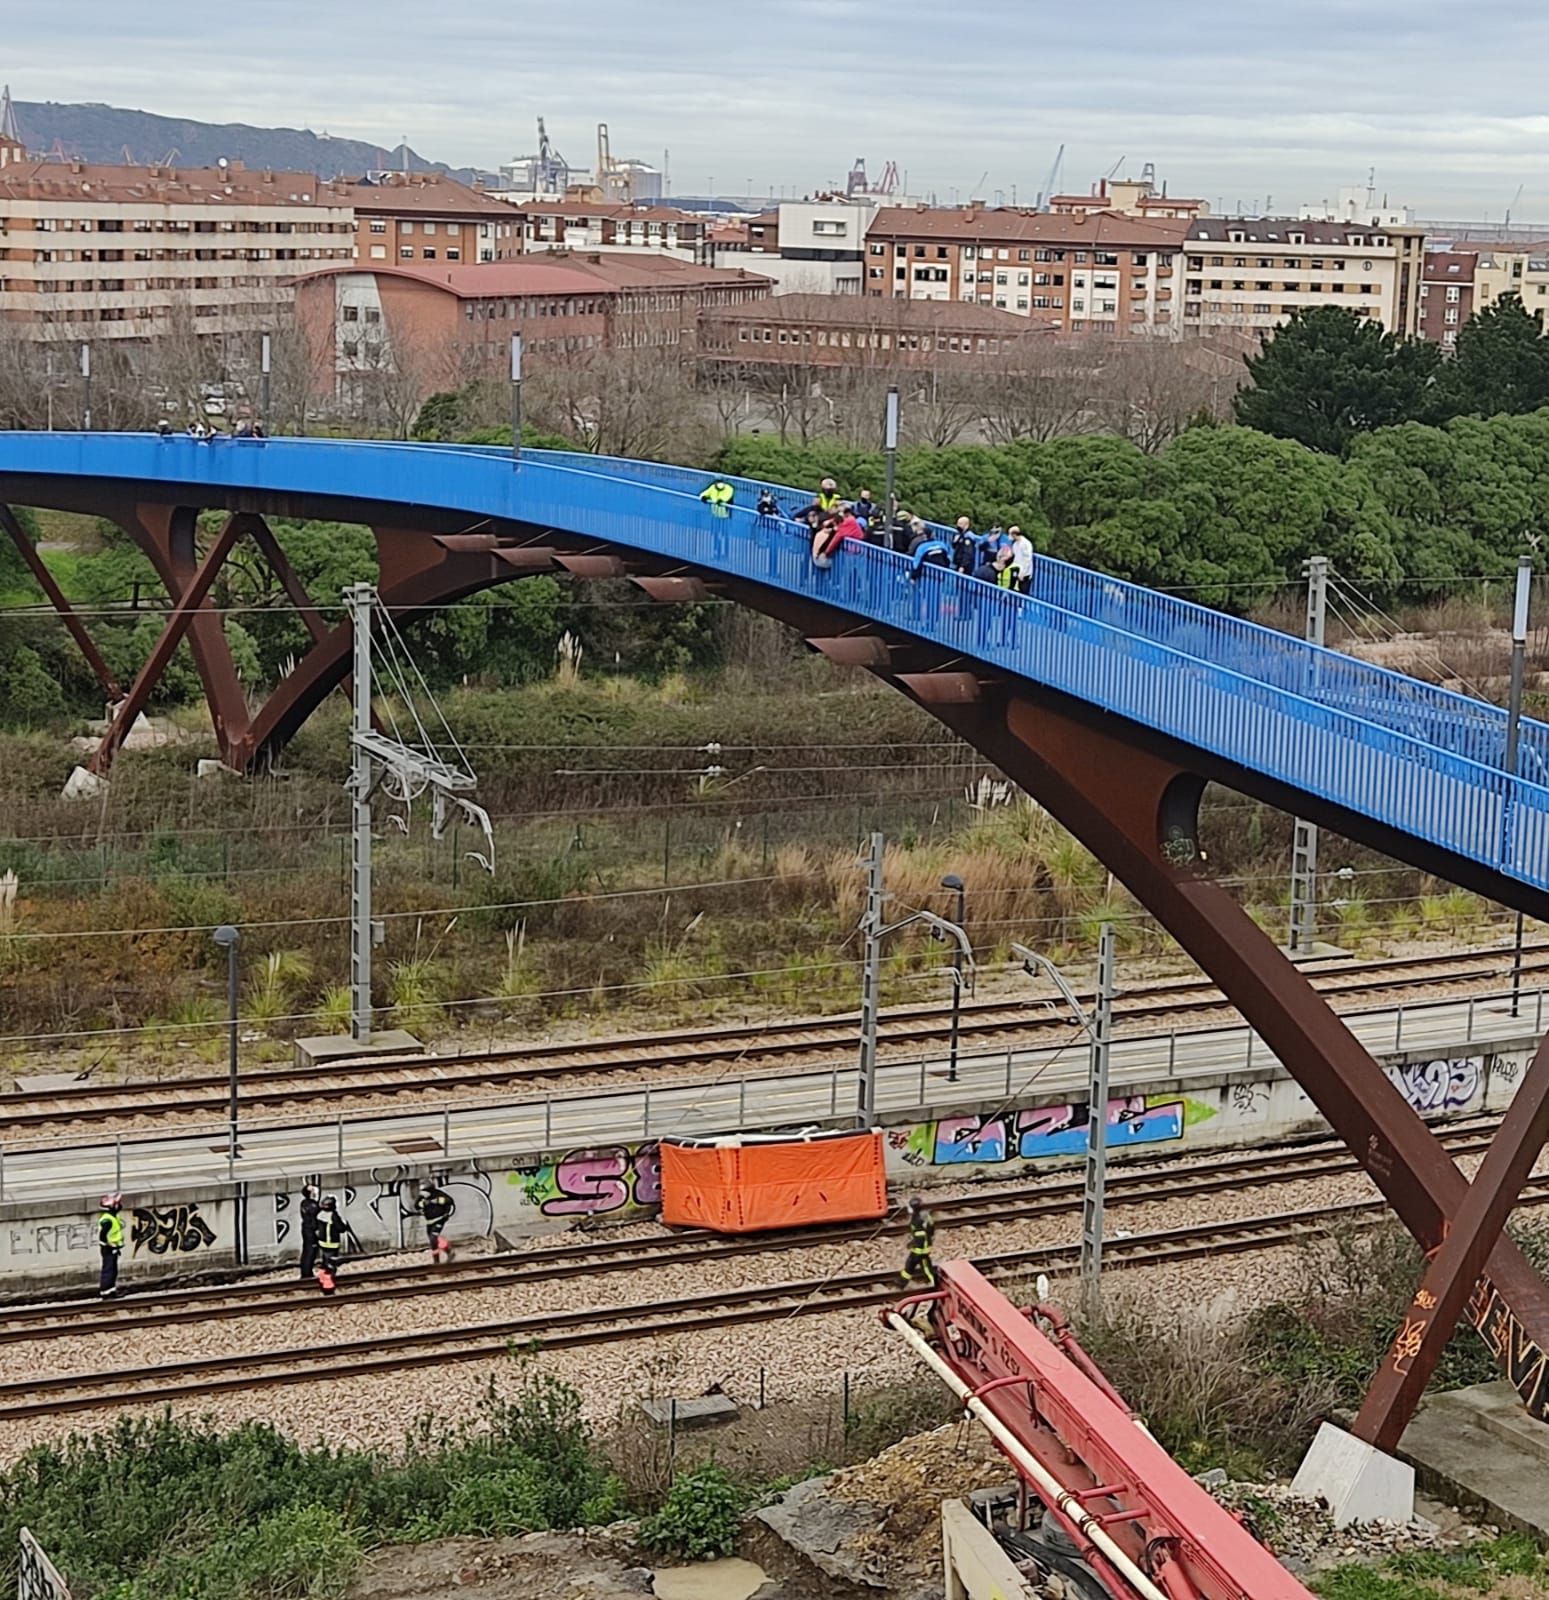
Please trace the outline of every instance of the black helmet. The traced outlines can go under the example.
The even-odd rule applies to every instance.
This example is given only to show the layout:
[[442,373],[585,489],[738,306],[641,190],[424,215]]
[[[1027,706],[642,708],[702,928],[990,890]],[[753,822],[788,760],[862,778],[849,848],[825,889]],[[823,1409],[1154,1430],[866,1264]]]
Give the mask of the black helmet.
[[332,1196],[325,1196],[321,1202],[321,1209],[327,1211],[332,1211],[336,1209],[336,1199]]
[[912,1213],[923,1209],[923,1202],[921,1197],[917,1196],[911,1196],[908,1202],[908,1208]]

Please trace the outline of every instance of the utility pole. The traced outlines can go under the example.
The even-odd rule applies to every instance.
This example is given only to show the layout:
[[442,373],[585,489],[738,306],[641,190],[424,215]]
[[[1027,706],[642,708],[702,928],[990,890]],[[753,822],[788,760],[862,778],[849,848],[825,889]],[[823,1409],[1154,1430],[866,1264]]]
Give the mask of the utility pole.
[[[1316,824],[1297,817],[1294,825],[1288,953],[1293,957],[1311,955],[1317,940],[1318,926],[1318,855],[1319,833]],[[1328,566],[1327,557],[1313,556],[1305,563],[1308,582],[1305,635],[1308,642],[1320,647],[1324,644]]]
[[1100,1278],[1105,1202],[1108,1089],[1113,1004],[1116,984],[1116,942],[1112,923],[1103,923],[1100,933],[1096,1008],[1091,1033],[1088,1109],[1088,1136],[1083,1197],[1080,1272],[1084,1308],[1090,1316],[1100,1305]]
[[91,380],[91,350],[89,344],[83,343],[80,347],[80,370],[83,386],[83,403],[82,422],[83,430],[92,431]]
[[[1531,555],[1519,556],[1514,602],[1508,714],[1506,737],[1505,766],[1512,779],[1518,777],[1520,728],[1525,679],[1525,650],[1527,641],[1533,564]],[[1511,991],[1511,1016],[1519,1016],[1524,940],[1524,915],[1519,909],[1516,914]],[[1509,828],[1514,820],[1509,799],[1505,813]]]
[[896,384],[887,389],[884,426],[885,474],[885,496],[884,503],[889,523],[889,532],[897,511],[895,496],[896,466],[899,426],[899,390]]
[[265,433],[272,431],[270,414],[271,400],[271,335],[265,331],[261,336],[260,363],[261,384],[260,405],[260,419]]
[[[953,984],[947,1082],[957,1082],[960,1044],[960,1021],[963,980],[963,950],[959,947],[954,951]],[[954,873],[942,877],[942,886],[956,893],[955,913],[958,926],[966,929],[966,888],[962,877]]]
[[367,742],[371,733],[372,653],[372,613],[377,595],[370,584],[355,584],[345,589],[344,597],[351,619],[353,649],[351,767],[350,787],[352,803],[351,904],[351,1037],[359,1044],[370,1043],[372,1020],[372,815],[373,763]]
[[876,1120],[876,1068],[879,1022],[880,958],[884,906],[883,871],[885,841],[882,831],[872,831],[867,862],[867,901],[862,925],[864,934],[859,1079],[858,1123],[861,1128],[873,1128]]

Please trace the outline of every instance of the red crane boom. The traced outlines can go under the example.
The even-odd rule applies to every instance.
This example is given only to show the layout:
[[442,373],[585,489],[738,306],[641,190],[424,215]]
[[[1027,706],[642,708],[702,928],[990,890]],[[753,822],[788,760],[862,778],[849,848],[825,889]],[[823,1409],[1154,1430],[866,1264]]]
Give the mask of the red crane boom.
[[[1237,1518],[1190,1477],[1138,1422],[1074,1340],[1059,1313],[1049,1306],[1019,1310],[970,1263],[958,1260],[940,1268],[939,1287],[884,1313],[884,1323],[905,1338],[987,1428],[1027,1484],[1057,1520],[1095,1575],[1121,1600],[1311,1600],[1311,1596]],[[929,1333],[922,1332],[920,1313],[928,1315]],[[1053,1339],[1038,1327],[1040,1319],[1052,1329]]]

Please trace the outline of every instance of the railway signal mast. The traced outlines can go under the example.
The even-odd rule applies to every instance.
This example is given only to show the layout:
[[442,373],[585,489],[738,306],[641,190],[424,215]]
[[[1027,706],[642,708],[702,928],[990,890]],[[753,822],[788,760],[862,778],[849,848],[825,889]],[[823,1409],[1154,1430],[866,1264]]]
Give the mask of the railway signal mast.
[[[432,838],[440,839],[454,816],[460,816],[483,832],[488,850],[467,855],[492,874],[495,859],[492,826],[487,812],[464,796],[476,786],[475,775],[374,586],[359,583],[344,589],[344,600],[352,624],[353,662],[350,793],[352,802],[351,926],[351,1038],[362,1045],[370,1043],[372,1026],[372,962],[374,946],[382,940],[381,925],[372,919],[372,801],[378,788],[404,805],[393,821],[406,833],[413,802],[429,791],[432,798]],[[379,683],[383,695],[385,729],[373,715],[373,690]],[[379,616],[382,626],[383,660],[374,660],[374,626]],[[438,723],[448,755],[443,755],[426,722]],[[426,707],[423,716],[416,699],[416,688]],[[404,715],[406,725],[400,732],[399,715]]]

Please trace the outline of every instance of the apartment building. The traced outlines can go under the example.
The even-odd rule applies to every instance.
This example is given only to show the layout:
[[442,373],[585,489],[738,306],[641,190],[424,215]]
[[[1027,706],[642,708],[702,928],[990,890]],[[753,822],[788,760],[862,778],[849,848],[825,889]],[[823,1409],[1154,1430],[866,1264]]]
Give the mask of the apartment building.
[[190,313],[197,331],[220,335],[268,328],[291,299],[290,280],[309,266],[351,259],[356,218],[347,199],[330,193],[312,174],[246,170],[239,162],[207,170],[32,160],[17,139],[0,139],[0,317],[38,338],[140,339],[159,332],[175,314]]
[[709,219],[662,205],[634,205],[539,197],[512,202],[498,202],[517,214],[517,228],[523,250],[648,254],[659,254],[697,265],[710,265]]
[[319,375],[344,397],[388,373],[425,393],[494,371],[504,372],[511,334],[521,333],[525,351],[538,359],[600,350],[656,347],[693,352],[700,312],[767,297],[769,282],[752,274],[700,267],[663,256],[537,252],[504,262],[454,265],[343,263],[296,280],[296,313],[319,362]]
[[1160,219],[1192,219],[1209,214],[1210,208],[1204,199],[1172,197],[1166,193],[1165,186],[1159,191],[1152,176],[1143,176],[1139,179],[1099,180],[1088,195],[1064,194],[1051,196],[1047,202],[1049,211],[1058,214],[1074,214],[1113,211],[1127,215]]
[[939,370],[976,361],[1008,369],[1021,348],[1054,332],[1053,326],[977,304],[878,299],[854,295],[789,293],[752,303],[707,309],[700,314],[698,351],[701,367],[716,370],[801,366],[852,370],[926,367]]
[[449,177],[433,173],[400,173],[387,171],[368,174],[360,180],[337,179],[327,186],[330,193],[351,205],[356,219],[353,260],[408,265],[428,262],[462,264],[505,260],[521,252],[522,242],[519,224],[504,202]]
[[1505,245],[1494,244],[1478,246],[1471,310],[1484,310],[1507,294],[1516,294],[1530,314],[1544,313],[1544,322],[1549,325],[1549,241]]
[[1190,332],[1234,331],[1253,333],[1269,330],[1296,312],[1320,305],[1338,305],[1408,337],[1419,333],[1424,265],[1424,234],[1422,229],[1283,218],[1200,218],[1189,226],[1185,253],[1183,325]]
[[1419,335],[1449,350],[1455,345],[1458,331],[1473,313],[1475,292],[1475,277],[1481,258],[1480,253],[1469,251],[1442,250],[1425,252],[1420,290]]
[[771,279],[776,295],[795,294],[861,295],[865,281],[864,263],[867,235],[877,211],[874,201],[831,197],[781,203],[775,209],[747,220],[744,236],[718,244],[715,259],[719,266],[744,266]]
[[1112,334],[1174,332],[1180,323],[1176,283],[1180,246],[1191,224],[1182,219],[1148,219],[1104,211],[1051,214],[974,206],[948,209],[920,207],[879,209],[866,237],[866,293],[871,296],[975,303],[1026,317],[1051,321],[1066,332]]

